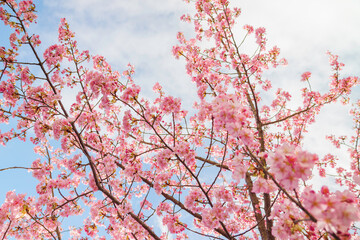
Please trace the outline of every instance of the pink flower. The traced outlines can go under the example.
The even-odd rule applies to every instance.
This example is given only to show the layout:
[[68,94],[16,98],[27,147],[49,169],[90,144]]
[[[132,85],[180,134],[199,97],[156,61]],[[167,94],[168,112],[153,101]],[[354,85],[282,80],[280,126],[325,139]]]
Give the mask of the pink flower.
[[123,101],[127,102],[131,100],[132,100],[137,97],[140,91],[140,87],[136,85],[132,85],[128,87],[127,87],[123,94],[121,98]]
[[260,177],[254,182],[252,191],[256,193],[268,193],[273,192],[277,190],[277,187],[273,181],[268,179],[265,179],[261,177]]
[[287,189],[292,189],[297,188],[300,179],[305,180],[311,175],[312,168],[318,160],[317,155],[313,154],[303,151],[299,148],[288,144],[285,144],[278,148],[277,148],[275,152],[269,154],[267,160],[271,167],[270,172],[272,172],[277,180]]
[[[177,215],[165,215],[165,216],[162,221],[164,225],[165,224],[168,227],[169,231],[169,232],[174,234],[179,233],[185,230],[185,227],[181,224],[180,223],[179,218],[179,214],[175,214]],[[184,224],[185,226],[187,225],[185,224]]]
[[258,27],[255,31],[256,43],[260,46],[262,50],[265,50],[265,45],[266,41],[265,34],[266,31],[265,28],[261,27],[259,29]]
[[212,209],[207,209],[209,208],[202,210],[202,224],[206,227],[210,229],[212,229],[216,228],[220,226],[219,219],[217,218],[215,213],[217,213]]
[[197,189],[192,189],[186,197],[185,200],[185,206],[190,209],[190,210],[195,212],[199,212],[204,208],[204,204],[200,204],[203,202],[204,203],[206,202],[205,197],[204,197],[202,192]]
[[310,72],[306,72],[302,74],[301,77],[301,81],[306,81],[311,77],[311,73]]
[[95,237],[95,236],[99,231],[95,223],[91,222],[91,220],[87,219],[85,220],[84,229],[87,235],[91,237]]
[[244,25],[244,27],[243,28],[248,31],[248,34],[251,34],[254,30],[254,28],[252,26],[248,25]]
[[232,173],[232,178],[236,181],[234,182],[238,183],[242,180],[240,179],[244,179],[248,170],[248,166],[246,164],[244,160],[243,162],[243,156],[241,155],[236,155],[231,161],[230,166]]
[[45,50],[44,55],[45,60],[46,58],[46,63],[49,69],[52,67],[54,67],[62,61],[64,53],[65,53],[65,48],[61,45],[55,45],[57,44],[50,46],[49,48]]
[[346,190],[342,192],[337,190],[334,194],[331,194],[326,186],[323,186],[320,193],[316,193],[316,192],[307,188],[302,195],[304,205],[318,220],[318,228],[327,230],[334,233],[338,232],[342,233],[347,232],[352,223],[360,219],[360,215],[358,211],[357,202],[357,197],[351,192]]
[[162,216],[163,212],[168,213],[170,213],[172,208],[167,202],[161,202],[156,209],[156,212],[158,216]]
[[181,100],[178,98],[174,98],[171,96],[163,98],[160,104],[160,108],[163,112],[167,114],[168,113],[179,113],[181,105]]
[[360,174],[356,173],[353,174],[353,179],[356,184],[359,185],[360,185]]

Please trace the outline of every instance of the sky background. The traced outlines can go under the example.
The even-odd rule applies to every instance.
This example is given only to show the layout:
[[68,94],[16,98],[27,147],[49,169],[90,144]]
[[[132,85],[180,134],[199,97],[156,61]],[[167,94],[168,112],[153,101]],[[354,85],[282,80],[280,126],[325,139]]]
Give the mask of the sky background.
[[[185,72],[184,61],[175,59],[171,53],[172,46],[177,43],[176,37],[177,31],[184,31],[186,36],[192,36],[192,26],[179,20],[181,14],[192,12],[193,8],[180,0],[122,0],[112,1],[90,0],[54,0],[50,1],[35,1],[38,5],[38,24],[32,27],[32,32],[40,35],[44,48],[57,42],[57,29],[61,18],[65,16],[76,35],[80,50],[88,49],[93,56],[97,54],[105,56],[115,70],[123,71],[129,62],[135,66],[137,83],[141,85],[145,95],[151,96],[151,89],[156,82],[160,82],[168,94],[182,98],[185,108],[191,108],[192,100],[196,93],[194,86]],[[273,86],[288,88],[295,94],[300,86],[300,75],[307,70],[313,73],[312,83],[313,89],[326,90],[331,73],[326,50],[339,55],[341,61],[346,65],[342,76],[355,75],[360,76],[360,0],[305,0],[301,1],[289,0],[234,0],[232,4],[241,8],[242,12],[237,26],[240,30],[244,24],[249,24],[258,27],[265,27],[267,31],[268,46],[277,45],[281,50],[281,56],[288,60],[288,66],[267,72],[266,76],[273,82]],[[318,122],[312,126],[303,147],[321,156],[328,152],[337,152],[345,165],[347,154],[336,150],[324,138],[326,134],[332,133],[342,135],[351,133],[351,119],[346,116],[350,108],[339,105],[325,108],[318,118]],[[29,166],[37,156],[32,153],[32,144],[13,142],[4,147],[0,146],[0,168],[15,166]],[[0,171],[0,204],[2,203],[8,190],[16,189],[17,192],[34,192],[36,182],[26,170]],[[7,41],[6,30],[0,25],[0,45]],[[356,99],[360,97],[360,89],[356,88],[353,95]],[[8,127],[0,125],[1,130]]]

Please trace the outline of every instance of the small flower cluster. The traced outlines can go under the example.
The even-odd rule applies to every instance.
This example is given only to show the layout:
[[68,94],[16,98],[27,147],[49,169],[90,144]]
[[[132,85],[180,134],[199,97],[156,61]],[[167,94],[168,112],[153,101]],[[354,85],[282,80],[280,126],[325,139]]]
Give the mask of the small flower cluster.
[[208,118],[209,116],[213,116],[214,122],[214,129],[217,131],[222,130],[226,130],[229,134],[235,138],[239,138],[246,144],[251,142],[252,138],[252,134],[248,128],[245,127],[249,124],[247,120],[250,115],[250,111],[244,106],[240,104],[235,95],[228,94],[226,95],[221,95],[215,98],[211,104],[205,104],[200,110],[199,115],[200,119],[204,118]]
[[175,214],[177,215],[168,215],[164,216],[163,221],[162,219],[163,224],[164,224],[168,227],[169,231],[169,232],[174,234],[179,233],[185,230],[185,228],[179,220],[179,214]]
[[302,150],[298,147],[292,146],[294,145],[285,144],[280,147],[276,149],[274,153],[269,153],[267,160],[268,164],[271,166],[270,171],[279,182],[285,189],[294,189],[298,187],[299,179],[305,180],[311,175],[311,171],[315,164],[318,160],[318,156],[316,154],[312,154]]
[[349,228],[354,221],[358,221],[360,219],[360,215],[358,205],[358,200],[356,196],[348,190],[342,191],[337,191],[331,194],[327,186],[323,186],[320,192],[316,192],[308,188],[303,192],[302,197],[304,206],[311,212],[318,221],[317,224],[318,228],[341,235],[346,236]]
[[238,154],[230,161],[229,166],[232,172],[232,179],[237,183],[239,183],[241,179],[244,179],[248,170],[249,166],[247,166],[245,161],[243,159],[243,155],[239,154]]
[[175,114],[179,112],[180,110],[181,105],[181,101],[179,98],[175,98],[171,96],[169,96],[164,98],[163,98],[160,104],[160,109],[166,114],[171,113],[175,113]]
[[45,50],[44,55],[45,60],[46,58],[46,63],[49,69],[52,67],[55,67],[62,61],[64,53],[65,53],[65,49],[62,45],[58,45],[56,44],[49,47],[49,48]]
[[272,233],[276,239],[289,239],[294,240],[299,239],[303,239],[303,226],[300,224],[303,222],[297,222],[293,220],[298,219],[304,219],[305,217],[303,213],[301,213],[294,203],[287,199],[283,199],[274,204],[274,208],[270,217],[274,220],[274,224]]
[[252,191],[256,193],[268,193],[276,191],[278,189],[274,182],[272,180],[261,178],[263,177],[260,177],[254,182]]

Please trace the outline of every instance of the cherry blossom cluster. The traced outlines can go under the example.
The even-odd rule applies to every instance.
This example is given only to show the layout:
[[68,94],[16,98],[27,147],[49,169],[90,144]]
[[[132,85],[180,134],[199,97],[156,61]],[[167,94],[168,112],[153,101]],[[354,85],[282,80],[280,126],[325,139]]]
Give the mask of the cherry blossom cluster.
[[318,156],[316,154],[312,154],[302,150],[298,147],[289,144],[285,144],[280,147],[278,147],[274,153],[270,153],[267,158],[267,161],[270,166],[270,171],[273,175],[285,189],[297,189],[299,185],[299,180],[307,180],[312,174],[312,169],[318,160]]
[[348,230],[352,223],[360,219],[360,215],[358,209],[359,202],[357,196],[353,193],[347,190],[343,191],[337,191],[334,193],[330,192],[327,186],[323,186],[320,192],[316,192],[308,188],[303,192],[302,197],[304,205],[318,220],[317,225],[320,229],[323,228],[328,231],[336,233],[345,237],[350,237]]
[[202,119],[213,118],[214,124],[214,129],[218,131],[221,130],[226,130],[229,134],[235,138],[241,139],[245,144],[249,144],[252,140],[252,134],[247,127],[249,123],[248,124],[248,119],[251,114],[249,110],[245,107],[241,105],[236,96],[228,94],[229,95],[221,95],[217,97],[209,104],[205,104],[200,110],[199,114],[199,118]]

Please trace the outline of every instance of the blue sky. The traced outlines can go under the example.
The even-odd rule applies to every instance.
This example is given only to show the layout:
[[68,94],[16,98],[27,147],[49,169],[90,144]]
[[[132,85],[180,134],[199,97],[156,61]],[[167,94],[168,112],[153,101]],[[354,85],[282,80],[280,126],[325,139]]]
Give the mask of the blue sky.
[[[191,107],[191,99],[196,93],[190,80],[185,73],[184,62],[174,58],[171,54],[172,47],[176,42],[176,33],[183,30],[188,37],[192,35],[191,26],[178,20],[183,13],[194,10],[180,0],[125,0],[111,1],[91,0],[54,0],[50,1],[39,1],[38,24],[32,28],[33,32],[39,34],[45,46],[50,46],[56,42],[58,25],[62,17],[66,17],[75,34],[81,49],[89,49],[92,54],[104,55],[116,70],[122,71],[130,61],[137,70],[136,80],[141,84],[144,94],[151,96],[151,89],[155,82],[161,82],[166,92],[184,100],[184,106]],[[327,87],[330,70],[326,54],[327,50],[339,55],[341,60],[346,64],[344,74],[360,75],[360,13],[360,0],[305,0],[301,1],[289,0],[237,0],[233,3],[241,8],[243,13],[239,19],[239,29],[246,23],[257,27],[262,26],[267,29],[268,46],[277,45],[281,50],[282,56],[288,59],[289,65],[267,73],[268,78],[284,87],[290,87],[294,93],[299,85],[300,75],[307,70],[313,72],[313,88],[323,89]],[[319,117],[319,121],[312,127],[304,146],[315,153],[324,154],[334,149],[325,141],[324,137],[331,129],[334,134],[351,134],[351,121],[345,117],[349,109],[337,105],[325,109]],[[32,161],[38,157],[32,153],[32,144],[16,141],[0,148],[0,168],[15,166],[30,166]],[[0,171],[0,205],[7,191],[14,189],[18,192],[33,192],[36,182],[26,170]],[[1,26],[0,46],[6,39]],[[359,88],[352,95],[360,97]],[[346,161],[346,154],[339,152],[340,156]],[[8,126],[0,125],[3,132]]]

